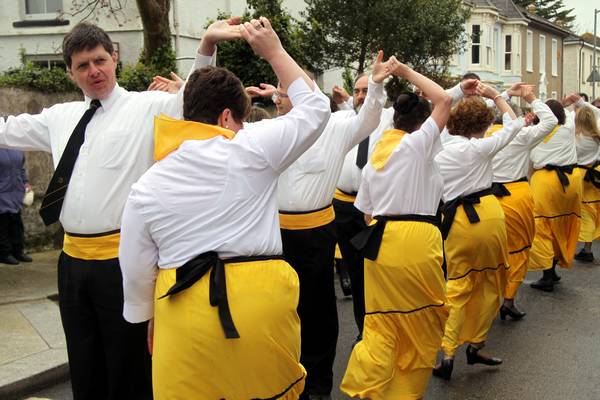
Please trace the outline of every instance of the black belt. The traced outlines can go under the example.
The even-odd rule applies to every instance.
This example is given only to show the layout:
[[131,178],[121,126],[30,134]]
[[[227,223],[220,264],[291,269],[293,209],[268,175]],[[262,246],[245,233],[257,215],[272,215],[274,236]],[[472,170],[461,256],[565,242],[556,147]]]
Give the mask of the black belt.
[[522,182],[526,182],[528,181],[527,177],[523,177],[519,179],[514,181],[508,182],[493,182],[491,187],[492,193],[493,194],[497,197],[501,197],[510,196],[511,192],[507,189],[505,185],[511,183]]
[[377,259],[378,254],[387,221],[406,221],[427,222],[439,227],[439,217],[429,215],[405,214],[406,215],[388,216],[376,216],[377,223],[370,225],[352,238],[350,242],[357,250],[361,251],[364,257],[373,261]]
[[210,271],[209,294],[209,300],[212,307],[217,306],[220,321],[227,339],[234,339],[240,337],[232,319],[228,303],[224,265],[231,263],[248,262],[266,260],[284,259],[282,256],[248,256],[236,257],[223,260],[218,257],[218,253],[210,251],[201,254],[190,260],[180,267],[176,269],[176,282],[160,299],[176,294],[190,287]]
[[579,167],[586,170],[586,172],[584,176],[584,181],[586,181],[592,183],[595,187],[600,189],[600,172],[595,169],[599,164],[600,166],[600,161],[596,161],[592,166],[579,165]]
[[572,174],[573,170],[577,165],[575,164],[560,166],[550,164],[543,167],[545,170],[555,170],[564,192],[566,187],[570,184],[568,176],[565,174]]
[[472,224],[481,221],[473,205],[480,203],[480,198],[493,194],[492,188],[488,188],[480,191],[463,196],[460,196],[454,199],[444,203],[441,209],[443,217],[440,229],[444,240],[447,238],[456,214],[458,207],[462,205],[470,223]]

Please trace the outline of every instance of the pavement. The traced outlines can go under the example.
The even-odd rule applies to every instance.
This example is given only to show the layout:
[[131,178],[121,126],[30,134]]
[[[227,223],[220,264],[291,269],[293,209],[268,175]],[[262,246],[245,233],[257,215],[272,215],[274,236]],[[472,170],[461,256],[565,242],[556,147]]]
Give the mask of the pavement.
[[0,264],[0,399],[10,399],[22,394],[68,378],[68,369],[65,340],[60,319],[59,310],[55,301],[57,294],[57,266],[58,250],[31,254],[34,260],[32,263],[22,263],[16,266]]
[[[521,321],[502,321],[498,318],[491,329],[486,350],[505,361],[500,367],[470,366],[466,364],[464,346],[457,352],[452,380],[448,382],[432,377],[425,399],[448,400],[478,399],[485,400],[535,400],[600,399],[600,307],[598,300],[600,285],[600,244],[593,244],[597,264],[583,264],[575,262],[572,270],[558,270],[563,279],[552,294],[530,289],[528,284],[539,277],[539,272],[529,274],[519,293],[518,304],[528,315]],[[56,260],[58,252],[34,254],[35,263],[12,267],[0,264],[0,385],[0,399],[55,400],[72,400],[68,376],[64,339],[56,304],[46,297],[56,294]],[[338,389],[346,367],[356,330],[352,315],[352,300],[342,296],[336,281],[340,330],[334,372],[333,400],[348,400]]]

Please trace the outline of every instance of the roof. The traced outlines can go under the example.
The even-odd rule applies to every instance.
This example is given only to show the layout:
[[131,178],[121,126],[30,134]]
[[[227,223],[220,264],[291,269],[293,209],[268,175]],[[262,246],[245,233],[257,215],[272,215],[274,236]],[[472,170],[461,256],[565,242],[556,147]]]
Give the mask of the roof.
[[529,12],[525,10],[522,10],[523,14],[530,20],[530,24],[535,27],[549,31],[565,38],[572,34],[569,30],[546,19],[536,14]]
[[514,4],[512,0],[488,0],[496,6],[502,15],[510,19],[526,19],[525,15],[521,12],[520,8]]

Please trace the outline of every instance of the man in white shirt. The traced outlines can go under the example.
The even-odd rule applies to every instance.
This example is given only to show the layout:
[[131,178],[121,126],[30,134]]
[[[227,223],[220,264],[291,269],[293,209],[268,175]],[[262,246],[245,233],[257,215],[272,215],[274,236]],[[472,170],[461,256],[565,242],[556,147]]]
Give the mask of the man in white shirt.
[[140,322],[153,318],[153,329],[149,331],[149,342],[153,344],[153,372],[155,398],[203,399],[298,398],[304,386],[305,371],[300,364],[300,328],[297,311],[299,286],[297,274],[281,257],[282,248],[277,211],[277,182],[279,175],[318,139],[330,115],[328,100],[285,51],[267,20],[262,18],[243,25],[241,33],[257,54],[269,62],[280,81],[280,90],[286,90],[294,109],[279,118],[242,125],[250,105],[238,77],[223,68],[205,67],[189,76],[184,96],[184,122],[159,118],[156,124],[157,143],[174,137],[178,140],[170,153],[159,151],[164,157],[145,173],[133,187],[124,211],[120,254],[125,294],[124,316],[130,322]]
[[[128,92],[116,84],[117,56],[110,38],[101,28],[89,23],[79,23],[64,37],[63,54],[69,74],[85,95],[84,101],[57,104],[36,115],[22,114],[0,122],[0,147],[51,152],[56,170],[40,211],[46,225],[59,220],[67,234],[58,264],[59,307],[66,338],[74,399],[151,399],[150,359],[146,346],[147,323],[129,324],[122,316],[123,300],[122,279],[118,261],[119,232],[123,208],[131,186],[153,162],[152,116],[162,113],[175,117],[181,116],[183,91],[176,95],[159,92]],[[216,42],[236,28],[222,22],[207,28],[194,68],[210,64],[212,53],[208,52]]]

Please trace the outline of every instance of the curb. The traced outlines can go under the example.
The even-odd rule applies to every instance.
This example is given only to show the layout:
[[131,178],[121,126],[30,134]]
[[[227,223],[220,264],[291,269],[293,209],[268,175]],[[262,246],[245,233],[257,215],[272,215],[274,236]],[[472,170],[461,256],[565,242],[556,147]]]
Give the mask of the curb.
[[63,363],[38,373],[18,379],[1,387],[0,388],[0,398],[8,400],[17,400],[44,388],[69,380],[69,370],[68,363]]

